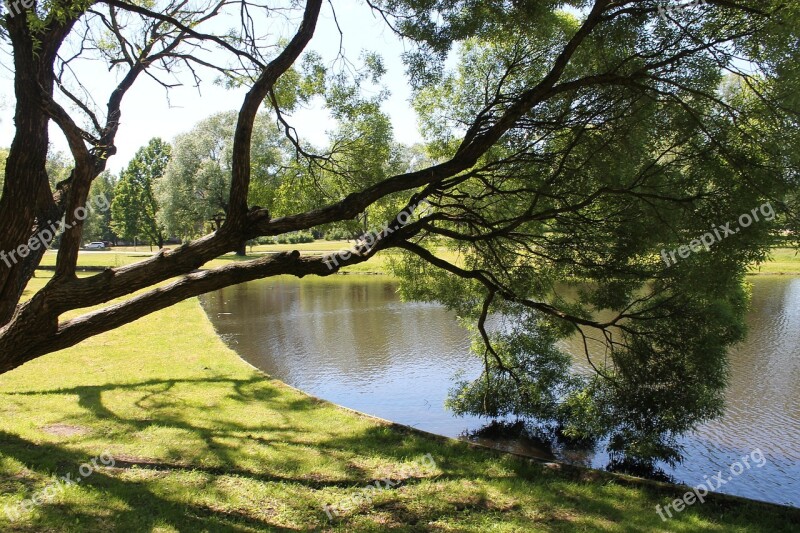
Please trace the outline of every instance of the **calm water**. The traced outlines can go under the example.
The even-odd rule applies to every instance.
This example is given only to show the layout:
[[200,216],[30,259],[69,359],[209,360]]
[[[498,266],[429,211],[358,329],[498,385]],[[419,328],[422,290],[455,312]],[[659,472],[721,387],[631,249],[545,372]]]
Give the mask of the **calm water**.
[[[439,434],[457,437],[486,423],[475,417],[457,418],[443,408],[444,399],[458,372],[470,379],[480,375],[480,360],[469,355],[467,336],[453,314],[434,304],[400,303],[394,284],[379,277],[338,276],[325,279],[274,279],[244,284],[204,296],[201,301],[220,335],[247,361],[269,374],[311,394],[360,411]],[[759,448],[767,460],[760,469],[754,465],[723,485],[719,491],[772,502],[800,506],[800,278],[754,277],[752,310],[748,317],[750,336],[731,353],[731,381],[727,396],[727,413],[722,419],[704,426],[685,440],[686,460],[669,473],[682,482],[695,486],[722,470],[724,478],[730,476],[730,466]],[[559,455],[563,459],[603,468],[608,460],[604,453]],[[546,457],[540,450],[515,446],[515,450]]]

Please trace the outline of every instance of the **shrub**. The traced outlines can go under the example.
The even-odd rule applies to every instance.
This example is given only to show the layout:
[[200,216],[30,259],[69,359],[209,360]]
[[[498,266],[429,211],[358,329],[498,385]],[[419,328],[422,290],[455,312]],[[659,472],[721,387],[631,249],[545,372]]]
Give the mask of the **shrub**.
[[299,232],[294,232],[281,235],[274,238],[276,243],[285,244],[290,244],[309,243],[315,241],[314,236],[309,232],[301,231]]

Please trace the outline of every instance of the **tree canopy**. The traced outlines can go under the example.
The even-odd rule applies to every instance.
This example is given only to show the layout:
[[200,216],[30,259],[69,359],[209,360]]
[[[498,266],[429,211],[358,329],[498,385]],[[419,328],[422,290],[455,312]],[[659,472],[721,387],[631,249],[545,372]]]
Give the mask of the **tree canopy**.
[[[174,155],[158,183],[158,197],[163,209],[160,218],[169,234],[188,239],[200,237],[211,228],[216,231],[213,221],[222,222],[228,215],[233,148],[232,143],[237,117],[235,112],[216,114],[201,121],[190,131],[181,135],[175,140]],[[251,154],[252,179],[248,196],[248,204],[271,210],[280,182],[280,172],[285,166],[289,152],[286,141],[274,123],[262,114],[257,117],[254,124]]]
[[[324,5],[321,0],[286,3],[69,1],[42,4],[2,20],[3,37],[15,64],[16,134],[8,154],[0,210],[0,248],[18,259],[0,267],[0,372],[183,300],[231,284],[282,274],[326,276],[392,248],[405,254],[393,264],[405,297],[439,301],[458,311],[474,332],[474,351],[485,360],[483,377],[456,385],[449,404],[457,411],[496,416],[512,414],[554,421],[566,436],[609,439],[611,451],[643,458],[674,460],[678,436],[721,412],[728,348],[743,337],[747,290],[743,277],[748,265],[765,257],[775,235],[795,230],[800,95],[800,4],[794,0],[717,0],[665,10],[661,0],[528,0],[508,1],[372,0],[365,3],[387,27],[405,40],[407,73],[426,143],[414,149],[397,146],[379,101],[365,89],[385,73],[378,55],[365,53],[356,69],[327,64],[307,49]],[[165,197],[165,223],[194,240],[141,262],[80,279],[74,273],[84,225],[75,214],[114,152],[125,94],[146,75],[169,87],[175,77],[199,84],[209,75],[247,90],[237,113],[208,118],[195,133],[179,139],[164,179],[186,184],[179,193],[197,197],[203,218],[223,210],[225,219],[214,230],[186,224],[185,199]],[[343,225],[368,218],[385,229],[332,269],[325,257],[303,256],[293,251],[197,272],[198,267],[254,238]],[[290,111],[321,98],[337,124],[328,147],[313,147],[292,128]],[[21,293],[43,254],[37,234],[66,215],[55,275],[45,288],[23,302]],[[118,76],[103,108],[71,66],[87,58],[103,62]],[[47,166],[49,124],[62,130],[71,150],[72,172],[51,191]],[[577,376],[563,347],[566,339],[580,338],[589,374]],[[293,20],[291,34],[260,34],[259,26]],[[398,216],[425,200],[431,207],[407,220]],[[242,23],[231,31],[215,20],[229,14]]]
[[160,208],[155,192],[156,181],[163,177],[171,157],[171,146],[159,138],[152,138],[146,146],[141,148],[120,175],[114,191],[115,195],[111,208],[113,219],[113,228],[118,235],[133,241],[136,237],[162,248],[165,240],[165,229],[158,219]]

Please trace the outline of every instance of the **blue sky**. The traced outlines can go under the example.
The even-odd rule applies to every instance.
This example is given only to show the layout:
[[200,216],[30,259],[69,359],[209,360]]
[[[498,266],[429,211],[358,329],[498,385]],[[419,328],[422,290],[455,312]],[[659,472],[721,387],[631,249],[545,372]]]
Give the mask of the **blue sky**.
[[[211,76],[207,76],[199,94],[197,89],[189,86],[172,89],[169,94],[169,102],[163,88],[147,77],[140,77],[123,102],[121,125],[116,142],[118,153],[109,160],[109,169],[116,173],[125,166],[137,149],[155,135],[171,141],[178,134],[188,130],[201,119],[217,112],[239,108],[244,90],[225,90],[213,84]],[[344,33],[343,44],[348,59],[356,63],[363,49],[376,51],[383,57],[387,72],[383,84],[391,88],[391,96],[383,107],[392,119],[397,140],[407,143],[420,141],[415,115],[409,103],[411,93],[400,57],[404,49],[402,42],[362,2],[348,1],[335,3],[337,19]],[[3,50],[0,60],[3,66],[0,70],[0,146],[9,146],[13,137],[13,114],[14,110],[13,73],[10,69],[11,61],[7,52]],[[308,49],[318,51],[327,62],[332,61],[339,48],[340,35],[334,22],[330,5],[326,3],[313,39]],[[302,138],[317,144],[324,144],[326,137],[325,132],[333,126],[325,111],[317,108],[297,112],[291,120]],[[117,76],[94,65],[91,75],[85,77],[84,83],[102,107]],[[56,127],[51,126],[51,141],[56,150],[67,151],[66,141]]]

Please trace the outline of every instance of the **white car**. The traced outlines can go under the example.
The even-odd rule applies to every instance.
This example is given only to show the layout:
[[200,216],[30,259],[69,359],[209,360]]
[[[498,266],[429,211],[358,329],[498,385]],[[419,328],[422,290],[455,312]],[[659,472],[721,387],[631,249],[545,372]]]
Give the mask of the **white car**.
[[91,242],[83,247],[85,248],[83,249],[90,250],[103,250],[106,248],[105,243],[101,242]]

